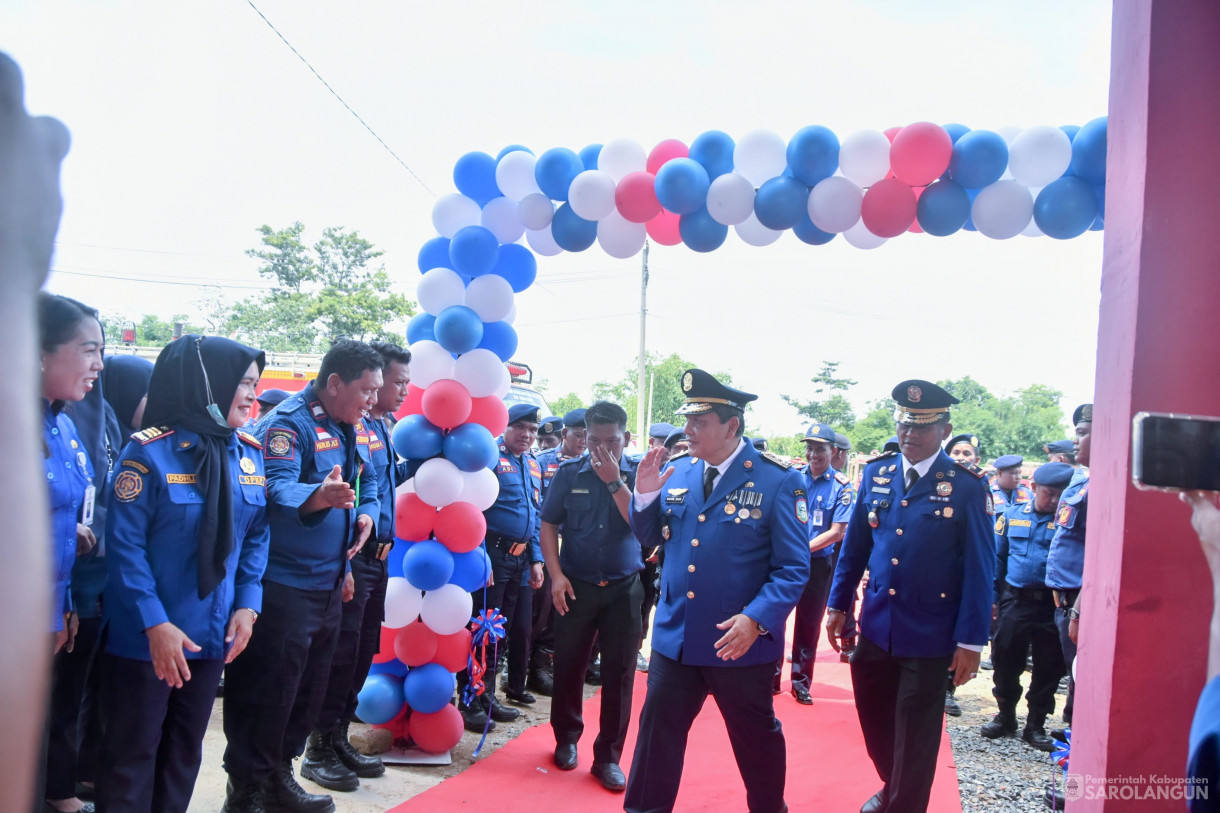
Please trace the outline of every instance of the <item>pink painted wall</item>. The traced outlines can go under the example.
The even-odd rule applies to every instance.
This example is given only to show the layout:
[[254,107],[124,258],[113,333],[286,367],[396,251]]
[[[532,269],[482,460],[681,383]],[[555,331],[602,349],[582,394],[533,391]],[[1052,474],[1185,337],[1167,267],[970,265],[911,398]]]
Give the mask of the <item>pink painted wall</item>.
[[[1204,683],[1211,599],[1210,578],[1186,509],[1174,495],[1138,491],[1130,485],[1131,417],[1140,410],[1220,415],[1220,159],[1220,3],[1215,0],[1114,0],[1107,199],[1092,455],[1089,521],[1073,747],[1072,771],[1094,777],[1181,776],[1185,765],[1187,737],[1194,704]],[[1144,811],[1185,809],[1182,801],[1084,799],[1069,803],[1068,810]]]

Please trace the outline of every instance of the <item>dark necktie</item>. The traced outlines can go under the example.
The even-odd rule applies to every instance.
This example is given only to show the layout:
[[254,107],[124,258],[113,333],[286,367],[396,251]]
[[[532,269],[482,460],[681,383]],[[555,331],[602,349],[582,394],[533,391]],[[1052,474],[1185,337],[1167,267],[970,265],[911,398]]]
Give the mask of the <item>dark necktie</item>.
[[706,468],[703,486],[704,492],[704,499],[707,500],[712,492],[715,479],[718,474],[718,470],[715,467],[709,466]]
[[913,487],[919,478],[919,474],[915,468],[911,467],[906,474],[906,490],[909,492]]

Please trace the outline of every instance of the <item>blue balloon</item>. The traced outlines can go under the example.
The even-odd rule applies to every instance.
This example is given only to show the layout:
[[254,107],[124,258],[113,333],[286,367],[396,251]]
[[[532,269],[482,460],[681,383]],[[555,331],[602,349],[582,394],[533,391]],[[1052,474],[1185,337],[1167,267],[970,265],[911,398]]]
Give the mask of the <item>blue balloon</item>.
[[484,323],[483,339],[480,341],[479,348],[486,349],[494,353],[503,361],[507,362],[515,355],[518,345],[518,336],[511,324],[503,321]]
[[541,191],[553,200],[564,201],[568,200],[568,190],[575,177],[586,168],[579,157],[575,152],[565,148],[551,148],[538,157],[535,166],[535,179]]
[[390,674],[369,674],[358,696],[357,716],[366,723],[375,725],[389,722],[401,712],[405,701],[403,680]]
[[524,146],[515,144],[507,146],[500,150],[496,157],[497,162],[510,152],[517,151],[523,151],[531,155],[534,155],[533,151]]
[[1104,183],[1106,179],[1107,125],[1107,117],[1103,116],[1093,120],[1081,127],[1072,140],[1072,157],[1069,169],[1070,173],[1090,183],[1097,184]]
[[530,287],[536,278],[537,272],[537,261],[533,253],[527,247],[514,243],[501,245],[497,262],[491,273],[499,275],[508,281],[515,293],[521,293]]
[[715,130],[711,130],[697,136],[691,144],[689,150],[689,157],[704,167],[710,180],[733,171],[735,142],[730,136],[723,132]]
[[493,466],[498,458],[498,448],[496,440],[487,428],[477,423],[469,422],[455,428],[446,435],[443,444],[443,452],[446,458],[459,469],[466,472],[476,472]]
[[406,664],[396,658],[383,663],[374,663],[370,665],[369,671],[368,675],[384,674],[400,678],[405,678],[409,670]]
[[592,144],[583,148],[578,154],[583,166],[585,170],[596,170],[598,167],[597,162],[603,145],[599,144]]
[[477,348],[483,336],[483,322],[475,311],[465,306],[454,305],[446,308],[438,315],[434,327],[435,340],[451,353],[461,354]]
[[[966,231],[976,232],[977,228],[974,226],[971,213],[967,218],[962,227]],[[966,189],[967,193],[971,203],[971,208],[980,190],[974,189]]]
[[1079,177],[1066,176],[1053,181],[1042,189],[1034,202],[1033,213],[1035,223],[1042,232],[1055,239],[1069,239],[1079,236],[1089,229],[1099,215],[1099,208],[1096,194],[1091,184]]
[[395,425],[391,434],[391,444],[400,457],[410,460],[425,460],[439,455],[443,447],[443,431],[431,423],[421,414],[411,414],[406,416]]
[[408,345],[424,340],[435,340],[434,330],[435,316],[421,310],[408,323],[406,335]]
[[965,188],[955,181],[942,179],[928,186],[921,195],[917,204],[917,220],[921,228],[927,233],[934,236],[947,236],[963,228],[971,212],[971,199]]
[[473,151],[461,156],[455,164],[453,175],[456,188],[464,195],[476,201],[481,207],[494,198],[504,194],[499,190],[495,177],[497,159],[481,151]]
[[449,249],[450,267],[465,276],[474,277],[490,272],[496,265],[499,255],[499,242],[491,231],[481,226],[466,226],[459,230],[451,239]]
[[810,189],[801,181],[794,177],[779,176],[768,180],[758,189],[754,204],[754,211],[760,223],[767,228],[775,230],[786,230],[798,224],[803,216],[808,216],[807,207]]
[[481,546],[470,551],[453,555],[454,567],[451,582],[469,592],[474,592],[485,586],[492,572],[492,566],[491,561],[484,548]]
[[402,573],[402,564],[406,551],[410,544],[410,542],[396,538],[395,543],[391,548],[386,559],[386,563],[387,573]]
[[822,180],[833,175],[838,167],[840,143],[834,132],[820,125],[803,127],[792,137],[787,146],[787,164],[794,177],[808,187],[812,187]]
[[999,180],[1008,165],[1008,147],[1003,138],[997,133],[986,130],[973,130],[961,137],[953,146],[949,169],[950,177],[966,189],[980,189]]
[[1068,135],[1069,140],[1073,140],[1080,129],[1080,126],[1072,124],[1070,125],[1061,125],[1060,128],[1064,133]]
[[1097,197],[1099,209],[1098,216],[1099,217],[1104,219],[1106,210],[1106,203],[1105,199],[1106,191],[1106,184],[1095,184],[1092,186]]
[[556,210],[551,223],[552,235],[557,245],[566,251],[577,252],[586,250],[596,241],[597,223],[579,217],[571,208],[570,204],[564,203]]
[[971,129],[965,125],[958,123],[950,123],[941,126],[949,134],[952,143],[955,143]]
[[454,564],[452,554],[442,543],[432,540],[416,541],[408,547],[403,560],[403,573],[412,586],[422,590],[436,590],[449,582],[453,572]]
[[793,232],[801,241],[811,245],[823,245],[834,239],[835,234],[822,231],[812,221],[807,211],[800,222],[793,226]]
[[714,250],[722,245],[727,237],[728,226],[719,223],[712,218],[705,207],[693,213],[681,215],[679,222],[679,233],[684,243],[694,251],[706,253]]
[[1100,231],[1104,230],[1104,217],[1100,213],[1088,230],[1093,231]]
[[657,199],[665,209],[680,215],[691,214],[706,206],[707,195],[710,184],[709,174],[701,164],[689,158],[675,158],[665,163],[656,174],[654,186]]
[[440,267],[451,268],[449,253],[450,242],[449,238],[438,236],[429,240],[421,247],[418,257],[418,266],[422,274],[434,268]]
[[456,687],[456,676],[439,663],[432,662],[414,668],[409,671],[404,682],[404,694],[406,702],[414,712],[428,714],[437,712],[448,703],[452,697]]

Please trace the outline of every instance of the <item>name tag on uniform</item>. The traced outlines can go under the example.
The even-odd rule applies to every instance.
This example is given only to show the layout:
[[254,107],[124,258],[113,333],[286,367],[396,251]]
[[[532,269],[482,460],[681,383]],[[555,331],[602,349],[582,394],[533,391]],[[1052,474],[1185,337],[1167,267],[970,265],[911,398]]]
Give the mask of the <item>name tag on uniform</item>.
[[336,450],[340,448],[340,440],[337,438],[330,437],[332,438],[318,440],[315,444],[315,452]]
[[91,526],[94,516],[96,489],[95,485],[89,485],[85,491],[82,512],[82,525]]
[[590,493],[588,489],[573,488],[570,493],[577,494],[588,494]]
[[250,485],[265,486],[265,476],[247,475],[242,475],[239,477],[241,485]]
[[817,508],[812,513],[812,523],[819,526],[823,524],[824,516],[824,512],[822,508]]
[[166,476],[166,482],[169,484],[196,484],[197,478],[195,474],[168,473]]

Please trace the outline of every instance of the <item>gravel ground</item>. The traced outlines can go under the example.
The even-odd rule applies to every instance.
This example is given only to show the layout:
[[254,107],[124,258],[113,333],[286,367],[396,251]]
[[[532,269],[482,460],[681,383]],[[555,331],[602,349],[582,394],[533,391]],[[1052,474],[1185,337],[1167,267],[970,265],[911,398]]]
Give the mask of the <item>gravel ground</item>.
[[[1051,762],[1050,755],[1030,747],[1017,737],[988,740],[979,734],[979,727],[990,721],[998,710],[991,692],[993,684],[990,670],[981,670],[978,678],[959,688],[956,695],[963,711],[962,717],[948,717],[948,727],[958,774],[963,813],[1043,813],[1050,810],[1043,801],[1043,793],[1048,786],[1053,772],[1061,788],[1063,771]],[[1061,691],[1056,698],[1057,713],[1046,721],[1047,730],[1064,726],[1059,714],[1066,699],[1066,691]],[[1017,709],[1019,727],[1024,727],[1027,704],[1023,698]],[[1023,691],[1028,688],[1028,672],[1022,678]],[[984,651],[984,660],[990,657],[989,651]]]

